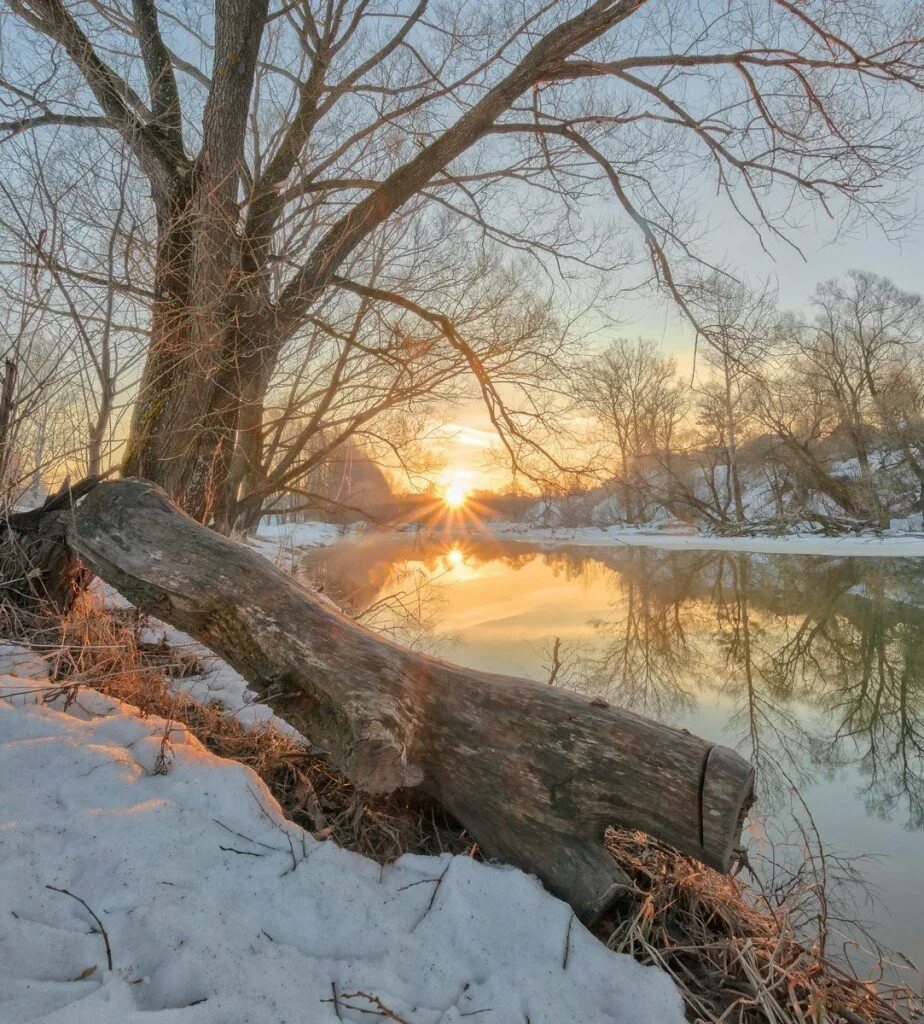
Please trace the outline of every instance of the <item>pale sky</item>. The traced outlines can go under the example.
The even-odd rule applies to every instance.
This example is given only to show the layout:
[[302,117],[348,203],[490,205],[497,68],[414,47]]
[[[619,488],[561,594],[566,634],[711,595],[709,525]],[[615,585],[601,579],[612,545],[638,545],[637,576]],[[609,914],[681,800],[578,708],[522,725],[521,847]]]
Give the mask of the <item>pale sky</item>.
[[[778,289],[781,309],[806,309],[816,285],[853,269],[869,270],[890,277],[899,287],[912,292],[924,292],[924,178],[909,187],[909,224],[900,239],[887,239],[875,224],[861,225],[845,236],[835,237],[830,223],[820,223],[816,229],[791,235],[802,255],[780,241],[767,245],[769,252],[764,252],[751,230],[726,209],[716,210],[708,236],[708,258],[757,283],[768,282]],[[495,487],[504,484],[507,475],[497,467],[498,446],[482,404],[474,399],[447,411],[446,425],[440,432],[445,440],[432,446],[444,457],[446,466],[434,475],[441,486],[455,481],[470,489]],[[675,357],[682,373],[689,374],[693,365],[693,335],[669,300],[648,296],[625,300],[611,311],[623,327],[594,334],[588,344],[603,344],[608,336],[623,334],[631,337],[642,335],[660,340],[665,352]]]

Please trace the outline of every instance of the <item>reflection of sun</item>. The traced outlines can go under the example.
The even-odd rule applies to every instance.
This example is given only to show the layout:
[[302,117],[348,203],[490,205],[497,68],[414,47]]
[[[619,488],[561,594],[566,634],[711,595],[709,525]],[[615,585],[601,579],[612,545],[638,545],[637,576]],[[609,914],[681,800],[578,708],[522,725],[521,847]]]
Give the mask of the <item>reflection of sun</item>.
[[445,504],[451,508],[456,509],[460,508],[465,504],[467,495],[466,488],[460,482],[456,481],[448,485],[444,493],[443,498]]
[[461,550],[457,546],[453,546],[447,553],[446,557],[451,567],[455,568],[463,564],[464,560],[464,556]]

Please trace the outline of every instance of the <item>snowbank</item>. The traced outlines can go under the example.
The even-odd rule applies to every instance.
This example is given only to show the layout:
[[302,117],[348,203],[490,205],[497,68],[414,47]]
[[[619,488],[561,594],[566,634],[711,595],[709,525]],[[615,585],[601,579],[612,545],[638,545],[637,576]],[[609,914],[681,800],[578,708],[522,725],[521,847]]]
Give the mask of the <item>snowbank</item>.
[[[491,520],[469,526],[439,527],[433,530],[441,536],[468,536],[515,540],[548,547],[568,545],[611,547],[624,546],[640,546],[671,550],[705,550],[834,556],[889,557],[924,557],[924,534],[906,532],[917,520],[893,520],[894,530],[882,534],[849,535],[829,537],[805,533],[777,536],[717,536],[686,528],[616,527],[569,527],[515,523]],[[284,524],[262,525],[256,539],[249,540],[250,544],[267,557],[283,565],[300,551],[328,545],[344,537],[342,528],[324,523]],[[406,527],[396,532],[417,532],[415,527]]]
[[[463,857],[406,857],[387,868],[314,838],[283,818],[272,796],[250,770],[207,753],[195,739],[173,728],[164,747],[165,722],[137,716],[132,708],[85,689],[67,709],[63,697],[36,703],[53,692],[46,682],[21,676],[0,676],[0,825],[0,1021],[53,1024],[314,1024],[381,1019],[420,1024],[461,1024],[476,1016],[480,1024],[615,1022],[643,1024],[683,1024],[680,999],[666,975],[608,951],[573,919],[569,909],[518,870],[487,866]],[[107,969],[106,946],[90,911],[99,917],[110,944],[113,970]]]
[[569,528],[548,528],[500,522],[488,522],[479,530],[471,530],[472,535],[527,542],[540,546],[553,547],[567,545],[610,547],[627,546],[640,546],[672,550],[706,550],[836,556],[893,557],[924,557],[924,536],[904,536],[872,535],[828,537],[802,534],[778,537],[751,536],[741,537],[723,537],[687,531],[655,531],[642,529],[585,527]]
[[301,523],[285,522],[268,523],[265,519],[260,523],[256,537],[248,538],[248,543],[267,558],[283,565],[289,560],[288,556],[294,552],[327,545],[342,537],[353,529],[322,522],[305,522]]

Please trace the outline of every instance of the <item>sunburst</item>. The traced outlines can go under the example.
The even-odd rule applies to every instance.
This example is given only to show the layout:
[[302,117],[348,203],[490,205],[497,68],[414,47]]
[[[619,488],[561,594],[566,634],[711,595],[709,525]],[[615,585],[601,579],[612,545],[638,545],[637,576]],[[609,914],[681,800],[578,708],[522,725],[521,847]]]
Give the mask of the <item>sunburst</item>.
[[447,486],[443,494],[443,502],[451,509],[460,509],[465,505],[467,498],[467,491],[464,485],[458,481],[454,481]]

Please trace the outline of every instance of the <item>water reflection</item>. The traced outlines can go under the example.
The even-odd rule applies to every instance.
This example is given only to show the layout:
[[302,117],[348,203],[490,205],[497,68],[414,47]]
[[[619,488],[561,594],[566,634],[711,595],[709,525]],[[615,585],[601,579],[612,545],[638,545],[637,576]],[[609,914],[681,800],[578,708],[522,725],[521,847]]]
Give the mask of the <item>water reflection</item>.
[[[364,622],[419,648],[434,650],[472,667],[524,675],[570,687],[734,746],[757,766],[759,811],[749,842],[753,854],[784,878],[797,877],[806,852],[805,809],[833,855],[826,857],[829,891],[837,874],[849,888],[857,870],[877,889],[881,904],[865,907],[866,886],[845,889],[839,912],[826,894],[826,914],[848,934],[862,933],[862,918],[874,917],[881,940],[920,962],[924,957],[924,892],[920,885],[924,821],[924,561],[665,551],[639,547],[541,549],[527,544],[490,540],[424,541],[413,535],[379,535],[313,552],[304,570]],[[864,854],[886,855],[871,862]]]
[[804,784],[854,768],[866,810],[914,829],[924,828],[924,570],[920,560],[841,559],[717,552],[668,552],[643,548],[562,548],[546,552],[524,544],[486,540],[448,544],[401,535],[339,544],[312,554],[306,569],[354,614],[376,617],[372,623],[422,647],[455,645],[450,655],[474,666],[547,677],[551,643],[559,638],[557,682],[665,721],[717,732],[757,765],[762,803],[771,806],[785,794],[788,778]]

